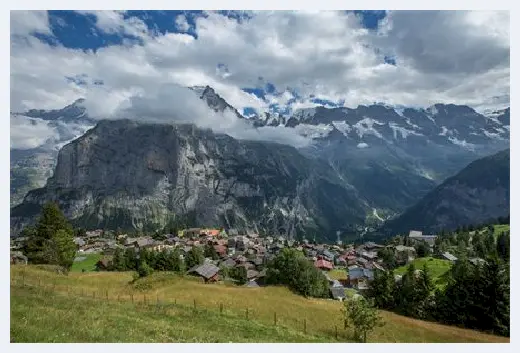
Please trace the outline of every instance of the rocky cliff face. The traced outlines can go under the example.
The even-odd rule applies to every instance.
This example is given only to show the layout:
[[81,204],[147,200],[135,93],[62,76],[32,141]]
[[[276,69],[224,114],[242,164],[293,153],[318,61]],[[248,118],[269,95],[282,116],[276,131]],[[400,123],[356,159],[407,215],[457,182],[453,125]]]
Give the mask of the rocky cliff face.
[[67,216],[80,226],[92,227],[157,229],[180,217],[189,218],[200,226],[220,226],[255,229],[294,236],[299,232],[315,230],[319,235],[332,237],[336,230],[363,223],[367,208],[354,190],[336,176],[329,166],[317,160],[309,160],[292,147],[264,142],[241,141],[190,125],[167,125],[138,123],[134,121],[122,120],[118,121],[103,121],[84,135],[60,149],[54,175],[49,179],[45,187],[28,192],[22,204],[12,209],[11,216],[12,228],[19,230],[23,225],[33,222],[42,204],[48,201],[57,201]]

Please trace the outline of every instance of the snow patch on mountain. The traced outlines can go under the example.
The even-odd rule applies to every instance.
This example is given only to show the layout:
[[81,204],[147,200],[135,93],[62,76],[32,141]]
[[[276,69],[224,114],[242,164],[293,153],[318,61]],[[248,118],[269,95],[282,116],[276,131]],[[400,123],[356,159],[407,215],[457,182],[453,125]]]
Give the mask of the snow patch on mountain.
[[383,138],[381,134],[374,128],[374,125],[384,125],[384,124],[376,120],[371,118],[366,117],[364,118],[353,125],[359,137],[361,138],[365,135],[373,135],[379,138]]
[[462,147],[469,150],[474,150],[475,145],[470,143],[466,142],[466,140],[462,140],[455,138],[457,137],[450,136],[448,139],[450,142],[454,144]]
[[347,123],[344,121],[334,121],[333,120],[332,125],[345,136],[348,137],[348,134],[351,130],[352,132],[352,127]]
[[389,125],[390,127],[393,131],[394,139],[398,139],[397,135],[398,131],[400,133],[402,138],[405,139],[410,135],[414,135],[421,136],[423,135],[415,131],[407,129],[398,125],[394,122],[390,122]]
[[305,137],[314,139],[326,137],[333,129],[332,125],[324,124],[313,125],[307,124],[300,124],[294,127],[294,128],[299,135]]
[[357,148],[360,148],[361,149],[369,147],[370,146],[366,143],[362,142],[362,143],[357,144]]

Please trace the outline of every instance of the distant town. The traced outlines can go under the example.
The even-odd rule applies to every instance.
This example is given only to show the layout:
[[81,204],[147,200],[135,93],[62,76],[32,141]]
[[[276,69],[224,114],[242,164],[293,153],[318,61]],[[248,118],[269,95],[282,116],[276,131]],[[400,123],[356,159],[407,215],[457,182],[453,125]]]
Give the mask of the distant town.
[[[188,274],[201,277],[205,282],[214,282],[225,279],[222,273],[224,268],[231,269],[244,266],[247,274],[247,287],[263,286],[266,274],[264,266],[284,248],[293,248],[300,252],[320,270],[324,273],[329,282],[331,298],[341,300],[345,298],[345,289],[349,288],[359,293],[368,289],[369,282],[374,279],[374,270],[387,271],[385,264],[379,254],[382,249],[391,250],[395,255],[397,265],[405,265],[412,262],[417,256],[415,247],[402,245],[385,245],[369,242],[356,246],[352,244],[320,244],[308,240],[298,241],[288,240],[284,237],[260,236],[254,233],[241,234],[235,229],[228,230],[196,228],[179,230],[176,234],[167,234],[157,237],[146,236],[132,237],[126,234],[115,234],[101,230],[86,231],[83,236],[74,237],[74,241],[77,246],[77,255],[75,261],[82,261],[87,254],[103,254],[95,266],[100,271],[109,269],[115,250],[135,249],[137,254],[142,249],[154,252],[180,250],[181,258],[185,257],[193,247],[213,247],[218,258],[205,258],[204,263],[193,268],[187,269]],[[424,243],[433,250],[437,235],[423,235],[421,231],[412,230],[407,237],[412,244]],[[20,237],[11,239],[11,263],[26,263],[27,259],[20,251],[25,238]],[[458,259],[446,251],[439,257],[454,262]],[[331,271],[344,273],[338,280],[328,275]],[[395,274],[395,282],[400,281],[402,276]]]

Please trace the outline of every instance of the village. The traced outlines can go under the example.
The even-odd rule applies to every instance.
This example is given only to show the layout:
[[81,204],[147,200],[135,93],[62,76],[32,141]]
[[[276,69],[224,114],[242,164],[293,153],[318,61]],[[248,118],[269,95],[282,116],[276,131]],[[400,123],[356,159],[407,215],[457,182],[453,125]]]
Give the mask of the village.
[[[115,235],[102,230],[86,231],[83,237],[73,239],[78,248],[75,261],[82,261],[87,254],[102,254],[101,258],[96,265],[96,270],[108,270],[114,253],[118,248],[122,250],[132,248],[138,253],[142,249],[155,252],[180,250],[182,258],[194,247],[212,246],[219,259],[206,258],[203,264],[186,270],[189,275],[201,277],[204,282],[210,283],[228,279],[221,275],[224,268],[231,269],[244,266],[247,274],[246,288],[263,286],[266,273],[265,265],[284,248],[293,248],[299,251],[323,273],[329,282],[331,299],[345,300],[347,288],[359,294],[368,289],[368,284],[374,277],[374,270],[386,271],[385,264],[378,254],[381,249],[391,249],[395,253],[398,265],[406,265],[416,258],[416,250],[413,246],[395,245],[383,245],[370,242],[355,246],[351,244],[319,244],[306,240],[299,242],[280,237],[268,236],[262,237],[254,233],[241,234],[233,229],[226,230],[197,228],[179,230],[177,234],[167,234],[160,237],[162,241],[149,236],[131,237],[126,234]],[[20,251],[24,238],[13,238],[11,242],[11,263],[26,263],[27,259]],[[424,242],[432,249],[437,235],[424,235],[419,231],[410,231],[408,238],[415,242]],[[458,259],[446,252],[442,257],[453,262]],[[401,276],[396,275],[395,280],[400,282]]]

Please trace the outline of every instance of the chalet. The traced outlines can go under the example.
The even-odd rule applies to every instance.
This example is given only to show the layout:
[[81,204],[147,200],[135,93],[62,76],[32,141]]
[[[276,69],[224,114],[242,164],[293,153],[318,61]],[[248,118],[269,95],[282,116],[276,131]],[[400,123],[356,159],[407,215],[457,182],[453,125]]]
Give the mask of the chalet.
[[377,253],[373,251],[363,251],[361,255],[364,258],[370,261],[371,261],[377,258]]
[[320,255],[326,260],[328,261],[332,261],[334,260],[334,256],[330,251],[326,250],[322,251]]
[[235,260],[232,259],[232,258],[228,258],[224,260],[220,263],[220,266],[225,267],[231,268],[235,266],[236,264]]
[[207,282],[215,282],[219,280],[219,276],[218,275],[219,271],[218,267],[210,263],[207,263],[200,265],[193,268],[188,271],[189,274],[192,274],[198,276],[202,278]]
[[257,280],[249,280],[245,285],[245,287],[252,288],[258,288],[259,286],[257,282],[255,281]]
[[373,242],[368,242],[366,243],[365,244],[365,248],[368,250],[374,250],[376,251],[381,248],[384,248],[384,245],[380,245]]
[[226,232],[228,236],[238,236],[238,230],[233,228],[232,229],[228,229]]
[[95,266],[98,271],[103,271],[109,270],[112,262],[112,258],[107,256],[105,256],[97,262]]
[[101,230],[97,229],[99,230],[89,231],[85,232],[85,238],[100,238],[103,234],[103,230]]
[[215,245],[213,246],[218,255],[222,258],[222,257],[226,256],[227,252],[227,247],[222,245]]
[[363,267],[368,264],[368,260],[362,257],[358,257],[356,260],[357,263],[362,267]]
[[322,260],[324,259],[320,259],[316,261],[315,260],[314,266],[319,269],[323,270],[328,271],[333,269],[333,265],[330,261]]
[[408,238],[411,240],[415,242],[422,241],[426,242],[430,247],[434,246],[437,235],[423,235],[421,231],[410,230]]
[[346,258],[344,256],[340,256],[338,257],[337,257],[335,261],[336,265],[341,266],[347,266],[348,264]]
[[250,280],[256,280],[258,278],[259,274],[259,272],[255,270],[251,269],[247,271],[247,279]]
[[358,286],[359,282],[364,282],[373,280],[374,276],[373,271],[368,269],[362,268],[356,268],[350,269],[349,267],[349,284],[354,287]]
[[181,236],[189,238],[196,237],[200,236],[201,229],[199,228],[190,228],[183,231],[183,235]]
[[199,233],[200,236],[207,236],[216,237],[220,235],[220,230],[216,229],[201,229]]
[[78,247],[82,247],[86,245],[86,243],[82,238],[78,237],[76,237],[75,239],[74,237],[74,242]]

